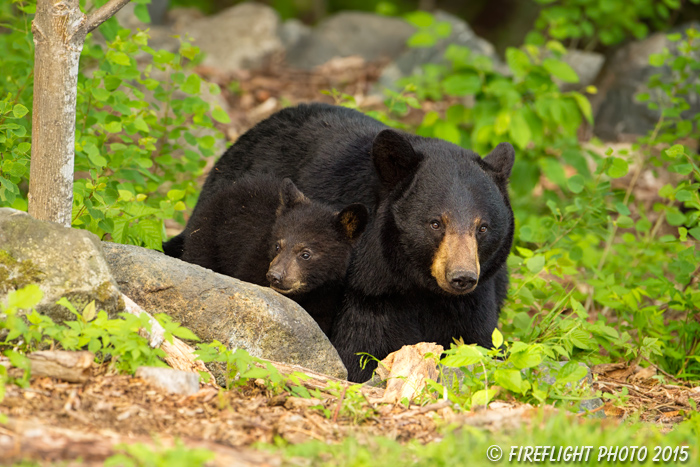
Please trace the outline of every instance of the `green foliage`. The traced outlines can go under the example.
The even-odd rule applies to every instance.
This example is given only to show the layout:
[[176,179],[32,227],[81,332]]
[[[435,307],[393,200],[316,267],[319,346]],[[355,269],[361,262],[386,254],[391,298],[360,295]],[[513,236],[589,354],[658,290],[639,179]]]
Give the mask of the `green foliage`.
[[414,47],[421,48],[434,46],[438,40],[449,37],[451,30],[451,24],[446,21],[436,21],[435,17],[429,13],[422,11],[415,11],[404,15],[404,19],[411,24],[416,27],[416,32],[408,39],[407,44],[410,47]]
[[[228,123],[228,115],[219,107],[212,108],[200,97],[206,93],[218,94],[220,89],[186,70],[200,59],[199,49],[182,39],[178,54],[148,47],[149,32],[121,30],[113,17],[100,27],[100,31],[108,40],[105,46],[88,36],[81,58],[78,82],[75,152],[75,176],[72,226],[89,230],[104,239],[158,249],[165,237],[163,219],[174,218],[183,221],[182,211],[195,205],[198,192],[196,178],[201,175],[207,158],[213,156],[215,143],[223,137],[214,127],[214,122]],[[0,6],[0,22],[11,30],[11,34],[0,34],[0,49],[7,78],[0,82],[0,205],[26,209],[31,139],[33,44],[30,26],[35,3],[14,0]],[[146,2],[142,0],[136,7],[144,17]]]
[[500,390],[502,396],[511,395],[524,402],[541,403],[559,400],[580,400],[584,388],[577,383],[588,374],[585,368],[573,362],[569,362],[560,366],[556,363],[559,353],[551,345],[538,343],[504,342],[503,335],[496,329],[493,334],[494,349],[487,350],[476,345],[459,345],[447,350],[441,364],[445,367],[461,368],[465,377],[458,378],[443,369],[442,384],[432,381],[428,382],[437,397],[448,398],[466,409],[486,405],[498,395]]
[[[608,46],[617,44],[630,37],[641,39],[647,36],[650,24],[654,29],[662,29],[667,26],[672,15],[680,10],[683,2],[679,0],[636,0],[631,2],[602,0],[534,0],[539,4],[544,5],[535,24],[536,28],[542,32],[531,32],[528,39],[529,43],[540,44],[544,42],[543,33],[549,37],[561,41],[570,40],[575,44],[582,44],[589,48],[599,43]],[[699,4],[700,0],[691,0],[691,3]]]
[[414,86],[416,97],[420,100],[446,101],[449,105],[443,115],[435,111],[428,112],[417,130],[420,135],[441,138],[484,154],[501,141],[510,140],[519,151],[512,177],[512,187],[518,196],[530,194],[543,173],[556,183],[566,186],[566,179],[556,153],[565,152],[581,169],[585,167],[585,160],[575,151],[578,147],[576,132],[584,121],[592,122],[591,106],[585,96],[578,92],[560,92],[555,79],[567,82],[577,82],[578,78],[570,66],[558,58],[566,51],[558,42],[549,42],[545,50],[532,46],[526,46],[522,49],[510,48],[506,51],[506,61],[512,75],[508,76],[494,69],[493,63],[486,57],[472,54],[468,48],[454,45],[448,47],[444,56],[450,65],[431,64],[424,66],[423,74],[404,79],[402,84]]
[[[294,372],[289,375],[282,374],[269,362],[259,358],[251,356],[245,349],[238,348],[230,351],[224,344],[216,340],[210,343],[200,344],[195,352],[198,360],[208,363],[216,363],[225,364],[225,387],[228,389],[232,387],[245,385],[251,380],[262,379],[269,389],[275,392],[289,391],[300,397],[311,397],[308,391],[301,384],[301,380],[307,378],[303,373]],[[206,379],[207,375],[202,373],[202,377]]]
[[[151,348],[147,339],[140,335],[141,330],[151,331],[151,321],[145,313],[139,316],[121,312],[119,319],[110,319],[104,310],[97,311],[94,302],[89,303],[80,313],[65,297],[56,302],[67,309],[75,316],[75,320],[57,324],[50,318],[37,312],[34,308],[42,298],[43,294],[37,285],[33,284],[8,294],[7,303],[0,305],[0,330],[6,330],[7,334],[0,344],[0,350],[11,359],[13,366],[25,369],[25,375],[22,381],[16,382],[23,385],[27,383],[29,374],[29,364],[24,354],[46,347],[59,347],[65,350],[88,350],[96,354],[96,360],[101,363],[109,359],[111,366],[118,371],[133,374],[139,366],[165,366],[161,359],[165,357],[165,353],[159,348]],[[197,339],[189,330],[182,328],[165,315],[157,315],[165,330],[164,338],[171,343],[174,336],[190,339]]]
[[[214,155],[215,135],[198,136],[202,129],[213,129],[214,122],[209,116],[210,106],[199,97],[204,86],[215,95],[220,92],[218,86],[205,84],[196,74],[185,73],[185,62],[197,59],[199,49],[183,41],[177,54],[148,47],[148,33],[118,30],[113,41],[109,42],[106,51],[99,45],[86,46],[82,63],[99,65],[90,75],[80,74],[78,86],[78,110],[76,140],[76,170],[88,175],[76,181],[74,188],[73,225],[88,229],[103,238],[108,234],[114,242],[136,244],[159,250],[164,235],[163,221],[194,205],[197,195],[196,177],[202,173],[206,157]],[[211,112],[213,119],[226,123],[229,117],[218,107]]]
[[33,88],[33,44],[29,14],[35,11],[35,1],[13,0],[0,4],[0,26],[7,30],[0,34],[0,55],[2,59],[3,78],[0,82],[0,206],[7,206],[27,210],[26,195],[21,192],[20,185],[28,178],[31,141],[31,115]]
[[107,459],[104,464],[107,467],[198,467],[202,467],[206,465],[215,458],[215,453],[206,449],[188,448],[179,440],[175,440],[175,447],[169,448],[163,448],[158,442],[156,447],[152,447],[141,443],[116,445],[115,449],[121,452]]

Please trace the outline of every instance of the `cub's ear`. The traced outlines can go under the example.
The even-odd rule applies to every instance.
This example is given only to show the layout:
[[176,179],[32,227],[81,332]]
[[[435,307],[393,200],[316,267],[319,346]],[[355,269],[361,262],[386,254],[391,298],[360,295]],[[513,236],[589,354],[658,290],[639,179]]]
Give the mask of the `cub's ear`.
[[364,231],[369,217],[367,208],[363,204],[355,203],[346,207],[336,215],[336,221],[335,219],[336,228],[339,232],[347,237],[351,241],[355,241]]
[[384,186],[389,189],[393,189],[398,183],[414,173],[423,158],[415,152],[406,135],[396,130],[390,129],[385,129],[376,135],[372,145],[371,154],[375,168]]
[[280,206],[278,210],[278,214],[284,210],[293,208],[297,205],[310,202],[308,198],[303,195],[289,178],[284,178],[280,187]]
[[514,163],[515,153],[513,146],[510,143],[504,142],[497,145],[496,148],[483,159],[492,169],[497,179],[502,182],[506,182],[510,175]]

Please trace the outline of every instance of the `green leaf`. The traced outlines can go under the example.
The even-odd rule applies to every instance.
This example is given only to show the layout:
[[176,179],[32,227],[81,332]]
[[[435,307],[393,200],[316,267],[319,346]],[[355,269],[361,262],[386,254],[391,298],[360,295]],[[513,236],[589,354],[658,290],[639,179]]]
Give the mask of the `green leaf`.
[[506,59],[508,66],[513,72],[516,77],[521,77],[526,75],[531,66],[531,62],[527,54],[521,50],[510,46],[506,51]]
[[527,346],[521,351],[511,353],[508,358],[507,361],[511,362],[516,368],[521,369],[533,367],[538,365],[543,361],[542,353],[539,347]]
[[109,50],[106,55],[106,57],[109,62],[117,65],[130,66],[131,62],[129,57],[126,53],[119,51],[113,50]]
[[183,339],[195,341],[199,341],[200,340],[197,335],[187,328],[180,326],[172,330],[172,334],[176,337]]
[[418,10],[418,11],[411,12],[404,15],[404,19],[418,28],[425,28],[430,26],[436,21],[433,15],[427,12]]
[[562,386],[568,383],[577,382],[586,377],[587,373],[586,368],[574,362],[567,362],[559,371],[556,379],[556,383],[558,386]]
[[622,202],[618,202],[615,204],[615,208],[618,213],[625,216],[629,216],[630,215],[630,211],[628,207],[623,203]]
[[184,197],[186,192],[183,190],[176,189],[172,189],[168,191],[167,196],[171,201],[177,201],[183,198]]
[[36,306],[40,302],[43,297],[43,293],[37,284],[30,284],[22,288],[8,293],[8,306],[21,309],[30,309]]
[[83,309],[82,316],[84,321],[87,322],[91,321],[95,318],[96,314],[96,308],[95,301],[93,300]]
[[111,93],[105,89],[103,88],[92,88],[91,91],[92,96],[97,100],[103,102],[107,100],[110,97]]
[[443,91],[447,94],[458,97],[475,94],[481,90],[482,83],[480,77],[475,73],[458,73],[449,76],[444,80],[442,82]]
[[522,108],[520,109],[513,114],[512,113],[510,124],[508,131],[513,141],[519,148],[524,149],[528,146],[532,138],[532,132],[523,114]]
[[503,336],[500,331],[496,328],[495,328],[492,334],[492,342],[494,347],[496,348],[500,348],[504,341]]
[[107,165],[107,159],[101,155],[99,150],[94,143],[86,143],[83,148],[85,152],[86,152],[91,163],[98,167],[103,167]]
[[552,58],[548,58],[543,61],[544,68],[552,75],[564,82],[571,83],[575,83],[579,82],[579,78],[573,68],[568,64],[560,60]]
[[496,395],[496,391],[493,389],[489,389],[488,391],[484,390],[480,390],[474,393],[472,397],[471,402],[472,406],[482,406],[487,405],[492,398]]
[[697,241],[700,241],[700,226],[697,226],[693,228],[688,230],[688,233],[694,237]]
[[151,23],[151,19],[147,8],[147,5],[143,4],[136,4],[134,8],[134,15],[142,22],[147,23]]
[[578,348],[585,350],[590,349],[589,340],[590,342],[590,334],[587,332],[580,329],[573,329],[569,334],[569,339],[572,344]]
[[462,345],[457,348],[455,354],[449,355],[442,359],[441,363],[446,366],[455,367],[461,367],[475,364],[483,360],[484,356],[472,345]]
[[500,386],[510,391],[522,394],[523,392],[523,382],[521,373],[519,370],[505,369],[499,369],[494,372],[495,383]]
[[684,146],[680,144],[676,144],[665,150],[664,153],[669,157],[674,159],[684,154],[685,150]]
[[27,114],[28,110],[24,105],[20,104],[16,104],[13,108],[13,114],[15,118],[20,118]]
[[617,226],[621,228],[630,228],[634,226],[634,221],[629,217],[625,215],[621,215],[617,218],[616,222]]
[[628,174],[629,168],[627,161],[616,157],[612,157],[612,162],[611,166],[607,168],[606,173],[609,176],[613,178],[619,178]]
[[588,98],[583,95],[579,93],[572,93],[571,95],[576,102],[582,114],[587,121],[591,124],[593,123],[592,107],[590,102]]
[[437,40],[434,34],[428,31],[419,31],[414,34],[408,39],[407,44],[409,47],[420,48],[425,48],[430,47],[436,44]]
[[665,61],[666,55],[662,53],[658,53],[654,54],[649,55],[649,64],[655,67],[659,67],[663,66]]
[[147,133],[151,132],[149,127],[143,118],[144,117],[137,117],[134,121],[134,125],[136,129],[143,133]]
[[578,173],[567,180],[567,185],[570,191],[576,194],[580,193],[584,189],[585,180],[583,176]]
[[120,121],[111,121],[111,122],[104,124],[104,127],[107,132],[112,133],[118,133],[122,131],[122,126]]
[[184,84],[182,85],[181,90],[186,93],[195,95],[200,93],[201,79],[198,75],[194,74],[190,74]]
[[219,106],[217,104],[212,112],[212,117],[218,122],[225,124],[230,123],[230,120],[231,122],[229,115]]

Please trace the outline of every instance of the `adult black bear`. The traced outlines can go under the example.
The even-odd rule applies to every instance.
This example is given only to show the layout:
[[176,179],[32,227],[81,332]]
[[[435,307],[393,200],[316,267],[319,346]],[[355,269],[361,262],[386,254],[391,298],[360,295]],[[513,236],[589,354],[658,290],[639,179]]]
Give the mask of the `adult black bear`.
[[200,199],[206,199],[247,173],[270,173],[292,179],[308,197],[338,206],[359,202],[373,207],[369,225],[355,247],[348,273],[343,306],[331,332],[331,339],[348,369],[350,381],[368,380],[376,364],[371,363],[361,370],[357,353],[366,352],[380,359],[404,345],[427,341],[448,347],[455,338],[489,347],[508,285],[506,262],[512,243],[514,223],[506,187],[515,157],[511,144],[501,143],[483,160],[478,154],[442,140],[411,135],[395,130],[354,110],[322,104],[311,104],[285,109],[255,126],[226,151],[208,177]]
[[269,286],[297,301],[317,322],[324,332],[329,333],[335,313],[340,305],[343,285],[353,244],[364,230],[368,215],[366,207],[360,204],[353,204],[338,212],[323,204],[311,201],[302,194],[290,180],[263,175],[246,177],[233,183],[202,202],[197,216],[191,219],[184,241],[183,260],[255,284]]

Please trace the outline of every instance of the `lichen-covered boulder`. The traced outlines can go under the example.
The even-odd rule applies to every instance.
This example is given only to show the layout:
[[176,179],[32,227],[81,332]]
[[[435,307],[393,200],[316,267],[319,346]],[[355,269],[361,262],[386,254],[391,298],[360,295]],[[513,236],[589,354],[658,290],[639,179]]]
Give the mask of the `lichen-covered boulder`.
[[123,310],[124,305],[102,252],[101,242],[97,236],[87,231],[67,228],[55,223],[36,220],[25,212],[0,207],[0,301],[4,301],[9,292],[30,284],[37,284],[43,292],[43,299],[37,307],[38,311],[57,321],[75,319],[65,307],[55,304],[60,298],[65,297],[79,310],[92,301],[96,300],[96,306],[112,314]]
[[345,379],[347,372],[335,349],[313,319],[299,305],[269,288],[246,283],[144,248],[103,242],[105,255],[121,291],[150,313],[166,313],[206,342],[217,340],[232,348],[244,348],[253,356],[302,366],[321,373]]

